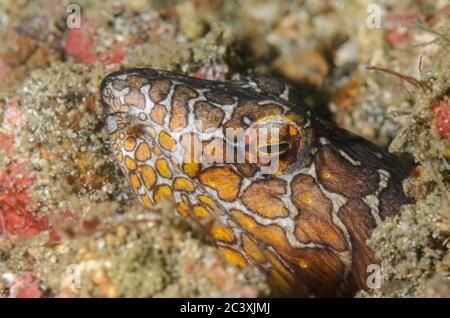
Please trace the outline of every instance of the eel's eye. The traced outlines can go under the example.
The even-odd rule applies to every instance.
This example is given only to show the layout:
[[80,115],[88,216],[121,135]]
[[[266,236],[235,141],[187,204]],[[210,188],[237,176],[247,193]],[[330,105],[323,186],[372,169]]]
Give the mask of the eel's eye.
[[274,144],[270,144],[258,147],[258,152],[261,154],[269,156],[278,155],[280,155],[284,153],[289,150],[290,146],[289,142],[285,141],[280,143]]
[[256,122],[247,129],[245,135],[245,155],[249,163],[252,163],[261,168],[266,167],[277,167],[273,173],[277,174],[281,174],[292,164],[297,161],[300,152],[303,146],[303,135],[302,130],[295,121],[290,121],[283,117],[265,118]]

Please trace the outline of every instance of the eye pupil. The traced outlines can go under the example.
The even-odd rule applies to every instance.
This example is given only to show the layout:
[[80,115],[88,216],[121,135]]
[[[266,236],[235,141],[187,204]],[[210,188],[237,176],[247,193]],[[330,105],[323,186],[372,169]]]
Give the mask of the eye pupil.
[[265,154],[270,155],[281,153],[285,152],[290,147],[289,143],[285,142],[282,143],[269,145],[262,146],[258,148],[258,151]]

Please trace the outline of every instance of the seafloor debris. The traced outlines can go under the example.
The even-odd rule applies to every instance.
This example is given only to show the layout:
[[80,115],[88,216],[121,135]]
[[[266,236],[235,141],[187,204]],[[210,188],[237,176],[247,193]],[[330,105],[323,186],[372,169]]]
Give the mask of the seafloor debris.
[[[190,73],[202,78],[225,79],[256,72],[278,73],[293,80],[304,97],[304,102],[332,118],[340,125],[392,150],[410,153],[419,166],[405,184],[406,190],[417,197],[417,204],[404,207],[403,214],[389,220],[375,232],[370,242],[382,262],[382,287],[360,296],[419,296],[448,297],[449,275],[449,139],[449,25],[447,0],[438,0],[425,6],[411,0],[389,5],[386,1],[376,1],[382,10],[381,28],[368,28],[366,24],[369,0],[343,2],[309,1],[286,3],[273,0],[227,1],[180,1],[176,4],[153,1],[81,1],[83,28],[74,30],[66,27],[67,12],[61,1],[1,1],[0,7],[0,122],[0,295],[5,297],[102,296],[254,296],[267,294],[267,287],[259,275],[245,272],[223,262],[221,256],[192,226],[177,220],[167,208],[155,213],[139,209],[109,152],[98,102],[98,86],[102,78],[113,69],[143,66]],[[79,289],[61,283],[71,265],[79,265],[86,270]],[[385,68],[424,82],[430,89],[417,89],[402,78],[367,69],[367,65]],[[214,277],[204,276],[205,272],[217,273]]]

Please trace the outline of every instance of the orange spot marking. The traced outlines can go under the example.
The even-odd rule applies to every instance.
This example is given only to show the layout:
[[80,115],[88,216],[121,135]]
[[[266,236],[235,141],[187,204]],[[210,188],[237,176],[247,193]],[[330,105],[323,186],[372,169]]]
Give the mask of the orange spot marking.
[[152,188],[155,183],[157,178],[156,174],[153,169],[153,168],[147,165],[144,165],[139,167],[139,171],[142,179],[146,188],[149,190]]
[[282,292],[287,294],[291,290],[291,286],[287,281],[279,272],[272,268],[269,271],[269,275],[273,282],[275,286],[277,286]]
[[130,173],[129,177],[132,188],[137,192],[139,189],[141,185],[141,182],[138,176],[135,172],[131,172],[133,173]]
[[190,213],[190,206],[185,202],[181,202],[179,203],[178,203],[176,208],[178,213],[184,216],[188,216]]
[[213,167],[209,168],[200,174],[199,178],[202,184],[211,188],[217,191],[219,198],[225,201],[234,201],[238,195],[241,181],[241,177],[232,169],[228,167]]
[[172,115],[169,126],[171,130],[176,130],[184,128],[187,126],[187,120],[186,115],[187,117],[187,112],[185,111],[184,113],[180,114],[176,114]]
[[149,91],[149,95],[151,99],[154,103],[158,103],[159,102],[164,98],[165,98],[169,91],[171,84],[172,83],[168,80],[164,79],[160,80],[156,80],[151,82],[151,87]]
[[264,180],[253,182],[243,193],[241,197],[243,204],[253,212],[255,212],[267,218],[284,217],[288,216],[288,211],[285,207],[284,204],[278,196],[282,195],[286,193],[286,183],[284,180],[276,179],[271,179],[267,180]]
[[121,140],[125,139],[126,136],[124,132],[120,132],[119,135],[119,139]]
[[246,266],[247,262],[245,258],[238,252],[229,248],[223,247],[219,247],[219,248],[223,253],[225,257],[229,262],[238,266],[242,267]]
[[159,203],[163,201],[173,201],[173,196],[172,189],[167,185],[160,185],[155,189],[153,198],[156,203]]
[[235,239],[233,232],[231,229],[221,224],[216,224],[212,229],[212,234],[216,240],[221,241],[227,242],[228,243],[232,243]]
[[200,218],[203,218],[209,215],[209,214],[208,210],[204,207],[200,205],[197,205],[193,207],[193,211],[194,215]]
[[166,132],[162,131],[159,135],[159,142],[162,148],[166,149],[167,150],[172,151],[174,150],[176,145],[176,141],[168,134]]
[[177,177],[174,182],[174,186],[173,184],[174,190],[178,191],[193,192],[195,188],[193,183],[189,180],[183,177]]
[[177,204],[177,212],[184,216],[189,216],[189,215],[191,211],[191,203],[189,200],[188,196],[184,194],[181,194],[181,199],[182,201]]
[[144,95],[137,90],[133,90],[128,94],[126,95],[124,99],[126,103],[140,108],[143,109],[145,108],[145,99]]
[[129,137],[125,140],[124,145],[125,150],[130,151],[132,151],[136,145],[136,139],[133,137]]
[[305,192],[300,196],[300,200],[304,203],[308,205],[311,205],[312,203],[312,197],[310,193],[306,192]]
[[198,195],[197,197],[200,202],[213,209],[217,209],[218,207],[216,201],[209,197],[205,195]]
[[[201,129],[203,132],[211,128],[218,128],[224,116],[224,111],[220,108],[213,105],[207,102],[201,101],[195,103],[195,108],[194,112],[195,118],[198,118],[198,123],[201,122]],[[199,125],[196,126],[200,129]]]
[[119,148],[119,145],[116,143],[113,144],[113,149],[116,150]]
[[116,141],[117,139],[117,134],[115,133],[111,134],[110,133],[110,137],[112,141]]
[[126,166],[128,170],[135,170],[137,167],[136,163],[132,158],[127,155],[125,158],[125,166]]
[[246,215],[242,212],[236,209],[232,209],[232,213],[240,224],[257,238],[267,245],[272,245],[278,250],[288,253],[292,250],[292,248],[287,240],[286,236],[282,228],[276,225],[270,225],[266,226],[260,225],[252,218]]
[[188,123],[187,120],[187,116],[188,112],[187,105],[188,100],[194,98],[198,95],[196,91],[185,85],[181,85],[176,87],[175,91],[172,97],[171,113],[171,117],[170,121],[169,126],[171,130],[175,130],[186,127]]
[[254,240],[247,235],[242,233],[241,237],[242,241],[242,247],[246,255],[253,259],[257,264],[261,264],[266,262],[266,259],[264,255]]
[[300,267],[304,268],[308,268],[308,262],[306,260],[302,259],[300,259],[299,262],[298,261]]
[[294,276],[292,274],[289,270],[271,251],[267,250],[266,255],[271,263],[284,277],[290,284],[293,284],[295,280]]
[[161,149],[158,147],[160,146],[154,145],[153,149],[153,153],[157,156],[160,156],[161,154]]
[[196,178],[201,167],[202,166],[198,163],[184,163],[183,166],[183,170],[186,174],[188,176],[191,178]]
[[150,198],[146,195],[142,195],[141,198],[141,200],[143,204],[145,207],[150,209],[154,207],[153,203]]
[[161,158],[156,160],[156,167],[158,174],[162,176],[163,177],[170,179],[172,178],[172,170],[171,172],[168,162],[163,158]]
[[305,175],[299,174],[291,181],[291,197],[294,204],[301,212],[295,219],[295,228],[294,233],[297,239],[303,243],[313,242],[323,245],[328,245],[342,252],[347,249],[346,241],[342,233],[332,221],[332,203],[322,192],[319,186],[312,177]]
[[138,146],[138,147],[135,152],[135,156],[136,160],[141,161],[145,161],[151,158],[151,155],[148,143],[144,142]]
[[331,174],[327,171],[328,170],[322,169],[321,173],[321,177],[325,179],[329,179],[331,176]]
[[123,155],[122,151],[119,150],[118,154],[117,152],[117,159],[120,161],[124,160],[123,159]]
[[164,123],[164,119],[167,113],[167,112],[166,108],[162,105],[157,105],[155,106],[154,106],[150,114],[153,121],[157,123],[158,124],[163,125]]

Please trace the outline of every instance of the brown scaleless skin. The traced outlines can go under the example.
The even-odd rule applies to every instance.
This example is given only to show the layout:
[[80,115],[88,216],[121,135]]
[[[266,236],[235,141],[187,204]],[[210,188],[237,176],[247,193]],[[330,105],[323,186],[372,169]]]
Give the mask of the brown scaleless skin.
[[[106,128],[110,136],[112,150],[141,203],[149,208],[163,200],[174,200],[179,214],[198,221],[212,237],[227,259],[238,265],[252,264],[262,270],[280,293],[293,296],[351,296],[358,290],[367,289],[368,265],[377,263],[373,251],[365,244],[372,231],[387,217],[397,214],[401,205],[414,202],[403,192],[402,181],[410,172],[411,166],[360,137],[351,134],[320,118],[304,105],[295,90],[279,79],[257,76],[238,81],[221,82],[202,80],[166,71],[151,69],[130,69],[109,74],[101,83],[101,99],[106,115]],[[278,139],[268,135],[263,138],[253,138],[249,131],[264,132],[264,128],[278,128]],[[272,158],[275,154],[279,158],[276,170],[269,174],[263,169],[268,165],[263,157]],[[244,148],[244,162],[224,162],[228,153],[238,153]],[[245,137],[241,139],[227,133],[227,128],[242,129]],[[193,139],[203,145],[200,152],[191,149]]]

